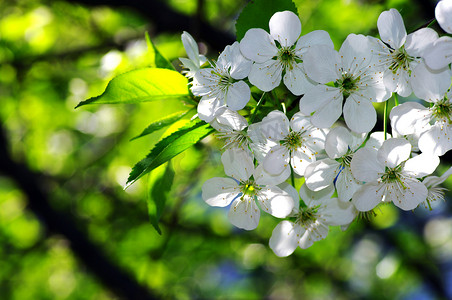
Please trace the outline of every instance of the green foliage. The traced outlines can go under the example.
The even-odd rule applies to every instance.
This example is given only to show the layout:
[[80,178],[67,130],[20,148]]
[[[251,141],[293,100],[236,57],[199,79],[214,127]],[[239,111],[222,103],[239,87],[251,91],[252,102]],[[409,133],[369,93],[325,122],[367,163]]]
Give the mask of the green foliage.
[[145,136],[165,127],[170,125],[174,123],[189,113],[192,110],[186,110],[188,111],[177,112],[165,117],[165,118],[159,120],[152,123],[146,128],[145,128],[141,134],[131,139],[132,140]]
[[154,68],[145,68],[132,71],[119,75],[111,80],[107,86],[106,90],[100,95],[86,100],[79,103],[75,108],[89,104],[117,104],[134,103],[159,100],[160,101],[171,98],[179,98],[183,99],[188,96],[187,79],[178,72],[166,69]]
[[190,122],[172,134],[158,142],[148,155],[134,166],[127,181],[127,186],[129,186],[144,175],[182,152],[213,132],[214,129],[204,122],[199,120]]
[[297,8],[291,0],[283,0],[279,1],[269,0],[254,0],[249,2],[247,6],[244,8],[236,22],[236,30],[237,40],[240,41],[244,36],[247,30],[254,28],[261,28],[269,32],[269,21],[272,16],[275,12],[288,10],[293,12],[297,14]]
[[[75,223],[113,262],[125,268],[131,276],[162,299],[262,299],[267,298],[302,299],[409,299],[414,297],[430,274],[444,274],[445,270],[423,273],[422,266],[449,262],[452,237],[450,212],[443,210],[444,218],[423,220],[424,212],[403,212],[384,205],[373,223],[358,222],[345,232],[336,227],[328,233],[328,238],[305,250],[298,249],[291,257],[277,258],[268,246],[268,238],[279,220],[263,213],[257,230],[251,232],[238,230],[227,219],[227,209],[211,208],[200,197],[201,185],[214,176],[224,177],[218,144],[210,140],[191,147],[171,160],[174,177],[171,194],[165,194],[166,200],[159,224],[165,235],[160,237],[148,218],[152,218],[145,207],[146,196],[156,205],[152,192],[170,183],[164,176],[167,167],[164,163],[150,173],[152,191],[147,189],[143,179],[124,191],[122,187],[134,162],[139,161],[150,146],[159,142],[161,132],[156,131],[132,142],[127,142],[147,125],[160,122],[187,109],[176,97],[136,105],[96,106],[91,109],[73,109],[80,101],[103,92],[109,77],[142,67],[166,68],[146,46],[143,29],[149,28],[148,21],[134,10],[76,5],[68,1],[7,1],[0,1],[0,94],[1,98],[0,117],[13,159],[36,172],[49,194],[49,205],[73,216]],[[110,291],[79,257],[74,256],[71,240],[46,228],[45,218],[36,216],[30,201],[17,186],[8,180],[8,174],[0,174],[0,299],[22,300],[27,299],[115,299],[119,296]],[[376,21],[381,11],[393,7],[400,11],[408,28],[415,28],[424,21],[420,3],[404,0],[381,1],[295,0],[303,26],[302,34],[319,29],[328,30],[337,48],[349,33],[376,33]],[[247,1],[216,1],[172,0],[167,2],[180,11],[195,15],[198,2],[205,4],[203,19],[220,30],[229,30],[238,11]],[[172,62],[185,53],[180,40],[180,33],[156,32],[154,38],[160,54]],[[162,222],[168,215],[178,217],[170,232],[165,232]],[[262,104],[262,114],[266,114],[276,107],[269,96]],[[102,61],[112,53],[121,58],[117,67]],[[270,16],[255,15],[267,29]],[[399,220],[408,218],[417,225],[401,227]],[[186,79],[173,75],[185,83],[179,85],[187,93]],[[210,129],[201,123],[192,132]],[[218,51],[208,48],[208,55],[214,58]],[[183,195],[184,202],[171,200],[176,195]],[[439,166],[438,175],[447,170],[447,166]],[[294,112],[298,110],[296,98],[292,106]],[[445,187],[452,189],[451,177]],[[128,99],[125,92],[119,100]]]
[[148,210],[150,221],[153,226],[160,235],[162,234],[161,230],[158,224],[162,215],[168,198],[171,190],[174,178],[175,173],[171,166],[171,162],[169,161],[166,166],[165,171],[159,178],[155,180],[152,187],[149,191],[147,200]]
[[158,50],[150,38],[148,33],[146,32],[145,36],[148,49],[148,55],[150,56],[151,60],[151,66],[157,68],[162,68],[171,70],[175,70],[173,66]]

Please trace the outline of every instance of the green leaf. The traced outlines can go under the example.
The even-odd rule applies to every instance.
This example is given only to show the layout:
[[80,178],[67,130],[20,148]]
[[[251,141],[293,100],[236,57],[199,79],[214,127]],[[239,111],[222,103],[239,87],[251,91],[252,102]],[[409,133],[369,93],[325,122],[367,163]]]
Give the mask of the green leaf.
[[188,111],[177,112],[157,121],[151,123],[146,129],[145,128],[141,134],[131,139],[132,140],[139,138],[152,133],[158,130],[170,125],[174,123],[180,119],[184,116],[188,114],[191,110],[186,110]]
[[105,91],[101,95],[86,100],[79,103],[75,108],[88,104],[102,104],[135,103],[148,101],[161,100],[172,98],[188,99],[188,80],[182,75],[175,71],[157,68],[145,68],[128,72],[117,76],[109,82]]
[[160,53],[151,40],[147,31],[145,35],[148,49],[148,54],[150,55],[151,61],[151,67],[162,68],[171,70],[175,70],[174,66]]
[[172,158],[189,148],[214,131],[214,129],[203,121],[198,120],[196,121],[192,121],[185,125],[175,132],[158,142],[148,155],[134,166],[130,174],[126,184],[126,188],[132,184],[141,177]]
[[297,9],[294,3],[290,0],[280,0],[276,1],[272,0],[251,0],[247,5],[242,11],[239,17],[236,22],[236,30],[237,40],[240,41],[244,36],[247,30],[254,28],[261,28],[269,32],[269,21],[273,14],[277,12],[282,11],[288,10],[293,12],[297,15]]
[[171,166],[169,161],[162,176],[155,180],[153,185],[148,194],[147,204],[150,221],[153,226],[160,235],[162,234],[158,224],[163,213],[173,182],[175,174]]

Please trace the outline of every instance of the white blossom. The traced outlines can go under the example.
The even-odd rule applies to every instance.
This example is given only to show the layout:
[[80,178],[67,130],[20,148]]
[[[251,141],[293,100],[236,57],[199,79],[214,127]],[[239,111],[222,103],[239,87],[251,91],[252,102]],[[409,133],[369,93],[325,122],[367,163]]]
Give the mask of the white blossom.
[[[203,68],[206,58],[199,54],[198,45],[188,33],[181,34],[188,58],[181,58],[186,76],[193,79],[190,88],[194,96],[199,97],[198,116],[217,130],[216,135],[225,142],[221,159],[227,178],[210,178],[202,185],[202,198],[210,206],[229,207],[228,219],[236,227],[251,231],[258,226],[261,210],[283,220],[273,230],[269,245],[276,255],[282,257],[292,254],[297,247],[305,249],[327,236],[330,226],[339,226],[345,231],[359,213],[370,211],[382,203],[391,203],[403,210],[412,210],[422,203],[428,208],[433,201],[444,199],[446,189],[440,186],[452,173],[452,167],[441,176],[430,176],[440,163],[440,157],[452,148],[452,72],[449,65],[452,61],[452,37],[441,37],[432,29],[424,27],[408,35],[401,15],[396,9],[381,12],[377,22],[380,39],[364,35],[350,34],[337,52],[327,31],[318,30],[301,36],[301,23],[297,15],[289,11],[276,12],[269,21],[269,32],[258,28],[249,29],[242,40],[226,47],[215,62]],[[412,94],[426,102],[401,100],[390,112],[392,135],[388,133],[385,119],[383,132],[371,132],[377,122],[377,113],[373,104],[387,101],[393,93],[406,97]],[[439,24],[447,33],[452,33],[452,0],[443,0],[438,3],[435,13]],[[304,176],[304,183],[299,192],[287,182],[290,175]],[[264,92],[257,105],[248,105],[252,91],[259,93],[258,89]],[[285,87],[293,94],[299,96],[299,113],[293,106],[294,96],[287,94]],[[279,87],[282,81],[285,86],[272,93],[272,97],[264,97],[265,93]],[[344,120],[347,127],[335,125]],[[282,106],[282,111],[272,109]],[[336,190],[338,198],[332,198]]]
[[254,62],[249,75],[249,79],[251,83],[263,91],[270,91],[279,86],[284,73],[283,81],[286,86],[293,94],[298,95],[304,94],[308,90],[316,83],[309,79],[306,75],[303,65],[303,55],[312,45],[324,45],[329,48],[333,49],[333,44],[329,35],[326,31],[319,30],[311,32],[301,37],[301,23],[297,15],[290,11],[276,12],[270,20],[269,24],[270,30],[270,34],[263,29],[255,28],[248,30],[240,43],[240,48],[244,56]]
[[351,162],[351,169],[356,179],[366,183],[355,192],[352,198],[352,202],[359,211],[368,211],[372,209],[382,202],[392,202],[398,207],[404,210],[411,210],[415,208],[427,198],[427,189],[424,184],[417,179],[429,175],[435,170],[439,163],[439,157],[424,153],[409,159],[411,152],[411,146],[409,142],[404,139],[396,138],[392,138],[385,141],[377,151],[369,147],[364,147],[356,152]]
[[292,254],[297,247],[304,249],[309,248],[314,242],[326,238],[329,230],[329,226],[337,226],[350,224],[356,216],[356,211],[351,203],[339,201],[337,198],[331,198],[335,188],[330,187],[318,192],[312,192],[304,184],[300,190],[300,195],[306,206],[295,206],[290,217],[295,217],[294,221],[285,220],[279,223],[275,228],[269,241],[270,247],[277,256],[284,257]]
[[412,92],[412,86],[414,86],[411,81],[414,76],[423,77],[432,77],[433,81],[443,76],[432,70],[417,75],[417,67],[425,64],[422,59],[438,38],[438,34],[432,29],[428,28],[422,28],[408,35],[407,34],[403,20],[399,12],[395,8],[381,13],[378,19],[377,24],[381,39],[384,43],[376,39],[373,39],[375,47],[371,50],[378,58],[377,66],[384,71],[384,83],[388,90],[396,93],[404,97],[409,96]]
[[[425,107],[419,103],[413,102],[407,102],[393,108],[390,115],[392,127],[399,133],[403,135],[414,134],[419,136],[418,146],[420,151],[431,153],[437,156],[442,156],[452,148],[452,142],[451,138],[452,132],[452,91],[447,92],[451,82],[450,71],[444,71],[441,80],[429,81],[421,77],[414,78],[415,86],[415,92],[417,96],[433,104],[431,107]],[[420,67],[420,71],[428,72],[424,67]]]
[[290,213],[293,207],[293,199],[289,194],[275,185],[285,181],[276,176],[272,176],[266,173],[261,166],[255,168],[252,159],[246,151],[235,149],[227,149],[222,156],[222,162],[224,166],[225,173],[232,178],[221,178],[217,177],[207,180],[202,187],[202,196],[205,202],[212,206],[225,207],[232,203],[228,215],[229,221],[235,226],[247,230],[252,230],[256,228],[258,224],[260,216],[260,211],[256,203],[258,202],[262,210],[278,218],[284,218]]
[[350,168],[350,163],[355,152],[364,142],[366,134],[354,134],[343,127],[336,127],[327,134],[325,144],[325,148],[328,158],[322,159],[310,164],[307,168],[305,174],[306,181],[306,186],[313,191],[318,191],[334,184],[337,190],[339,200],[346,202],[350,200],[352,196],[359,186],[359,182],[354,177]]
[[245,129],[248,127],[248,123],[245,118],[235,111],[231,110],[226,107],[222,107],[218,109],[216,117],[210,122],[211,126],[217,130],[217,136],[225,141],[225,145],[224,148],[239,148],[243,150],[249,151],[250,140],[247,133]]
[[[312,124],[320,128],[330,128],[341,115],[343,111],[346,124],[352,130],[359,133],[368,132],[373,128],[376,122],[376,112],[371,102],[381,102],[386,100],[391,96],[384,86],[382,73],[373,69],[369,38],[361,35],[350,34],[344,42],[339,52],[325,46],[319,46],[311,47],[304,57],[304,66],[309,77],[321,84],[310,89],[300,100],[300,111],[307,116],[314,113],[311,118]],[[346,101],[342,109],[344,97]]]
[[371,149],[377,150],[380,149],[385,140],[390,138],[392,137],[391,134],[387,133],[386,134],[382,131],[379,131],[371,133],[368,139],[365,144],[365,147]]
[[324,149],[325,132],[313,126],[308,117],[298,112],[291,118],[290,122],[284,113],[279,111],[272,111],[263,119],[260,125],[260,129],[267,139],[275,144],[266,155],[263,161],[264,169],[271,174],[279,174],[284,173],[290,176],[290,165],[296,174],[303,176],[306,168],[310,163],[316,160],[316,156],[320,150]]
[[203,64],[207,62],[206,56],[199,54],[199,49],[197,43],[189,33],[184,31],[181,36],[181,39],[184,47],[187,54],[188,58],[179,58],[184,67],[189,70],[183,70],[182,72],[185,76],[189,78],[193,78],[193,77]]
[[438,186],[448,179],[451,174],[452,176],[452,167],[451,167],[439,177],[437,176],[430,176],[426,177],[423,181],[423,184],[427,187],[428,193],[427,199],[424,203],[425,206],[428,207],[427,206],[431,209],[430,203],[439,200],[445,200],[444,195],[445,197],[445,191],[448,189]]
[[216,114],[218,109],[225,105],[230,109],[236,111],[244,108],[250,99],[251,95],[249,85],[242,80],[248,76],[252,62],[248,60],[240,53],[238,41],[233,44],[230,46],[226,46],[225,50],[221,53],[216,63],[210,68],[201,69],[197,71],[193,79],[193,84],[191,88],[194,95],[202,97],[198,105],[198,114],[199,118],[207,122],[212,121]]

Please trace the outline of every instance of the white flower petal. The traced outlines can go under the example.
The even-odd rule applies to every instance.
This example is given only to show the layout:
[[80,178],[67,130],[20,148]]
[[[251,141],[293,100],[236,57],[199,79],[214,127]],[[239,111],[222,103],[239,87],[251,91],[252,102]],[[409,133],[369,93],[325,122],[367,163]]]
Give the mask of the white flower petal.
[[407,34],[403,20],[399,12],[395,9],[390,9],[389,11],[385,11],[381,13],[377,21],[377,25],[381,39],[388,44],[394,49],[399,49],[405,42]]
[[240,43],[240,50],[243,55],[247,58],[258,63],[262,63],[267,61],[276,55],[277,55],[278,49],[277,49],[273,39],[265,30],[257,28],[253,28],[248,30],[243,38]]
[[369,65],[369,58],[371,57],[370,48],[370,40],[366,36],[362,35],[353,34],[349,34],[346,39],[341,46],[339,53],[342,62],[342,66],[347,73],[352,74],[359,74],[360,70],[366,70]]
[[202,189],[202,197],[205,202],[211,206],[224,207],[230,204],[235,197],[237,197],[240,192],[238,185],[233,179],[227,178],[220,178],[216,177],[208,180],[203,184]]
[[244,181],[248,180],[254,172],[254,167],[253,160],[247,151],[237,148],[230,148],[225,151],[221,156],[221,160],[223,164],[225,173],[230,176],[237,180]]
[[360,186],[361,185],[357,182],[352,173],[350,167],[344,167],[337,177],[335,186],[336,186],[337,191],[339,200],[345,202],[349,201],[351,199],[353,195]]
[[376,112],[371,102],[366,99],[361,98],[357,96],[353,94],[346,99],[343,110],[344,118],[347,125],[350,129],[358,133],[369,132],[375,126],[376,122]]
[[275,110],[271,112],[265,117],[263,119],[259,126],[261,132],[266,138],[279,144],[279,141],[284,139],[289,133],[289,121],[287,117],[283,112]]
[[[315,155],[324,150],[325,146],[325,142],[326,136],[328,129],[320,129],[316,127],[311,127],[303,134],[304,138],[304,142],[302,146],[306,148]],[[306,149],[301,149],[304,150]]]
[[183,67],[188,69],[191,71],[185,71],[188,75],[189,73],[188,77],[190,77],[190,78],[194,76],[197,70],[198,72],[199,68],[194,62],[189,59],[185,58],[179,58],[180,61],[183,65]]
[[218,98],[214,97],[209,97],[205,96],[203,97],[202,97],[199,103],[197,108],[198,116],[200,119],[206,122],[211,122],[214,118],[215,117],[217,112],[220,108],[224,106],[222,102]]
[[308,78],[304,70],[302,63],[294,63],[293,68],[286,68],[286,72],[283,78],[283,81],[287,88],[295,95],[300,95],[305,94],[308,90],[317,85],[317,83]]
[[406,97],[411,94],[412,90],[410,83],[410,77],[407,71],[400,67],[394,74],[390,69],[385,70],[383,79],[385,87],[391,92],[395,92],[401,96]]
[[285,257],[290,255],[294,252],[298,245],[298,241],[304,233],[304,229],[300,226],[296,225],[292,222],[286,220],[279,223],[275,228],[269,241],[269,245],[276,255],[280,257]]
[[248,78],[250,82],[261,90],[267,92],[272,90],[280,85],[282,74],[283,69],[281,64],[278,60],[269,60],[262,63],[255,63],[253,64]]
[[[396,72],[397,73],[393,73],[393,71],[388,68],[386,68],[384,72],[384,84],[389,91],[394,92],[397,90],[399,83],[399,78],[402,71],[400,67]],[[408,84],[408,83],[409,82],[405,83]]]
[[334,45],[327,31],[321,30],[316,30],[302,36],[298,39],[295,49],[297,57],[298,55],[302,60],[303,58],[304,60],[303,55],[310,47],[317,45],[324,45],[332,49],[334,49]]
[[354,206],[349,202],[343,202],[336,198],[331,198],[327,203],[326,207],[320,210],[321,214],[322,222],[330,226],[336,226],[345,225],[350,223],[356,218],[357,212]]
[[207,69],[201,69],[196,72],[194,77],[193,78],[193,84],[191,88],[191,90],[195,96],[203,96],[211,94],[212,92],[218,84],[218,75],[214,74],[214,69],[210,68],[205,68]]
[[428,28],[422,28],[408,35],[406,39],[405,48],[408,54],[415,57],[423,57],[425,51],[430,49],[434,42],[438,39],[438,35],[434,29]]
[[313,245],[314,242],[320,240],[325,239],[327,235],[329,230],[328,226],[320,222],[316,221],[315,223],[312,223],[303,235],[299,241],[299,247],[303,249],[306,249]]
[[423,184],[429,189],[434,186],[441,184],[448,179],[451,174],[452,176],[452,167],[450,167],[447,171],[443,173],[444,174],[439,177],[437,176],[430,176],[426,177],[423,181]]
[[387,133],[386,136],[387,134],[386,138],[383,131],[379,131],[377,132],[373,132],[370,136],[366,143],[365,147],[372,149],[378,150],[382,145],[385,140],[391,138],[391,134]]
[[239,81],[234,83],[228,88],[228,89],[225,100],[228,107],[231,109],[236,111],[244,108],[250,99],[251,95],[250,89],[248,85],[243,81]]
[[311,162],[315,161],[315,157],[313,153],[304,148],[302,151],[302,149],[294,150],[291,155],[291,159],[290,162],[293,169],[295,173],[301,176],[305,176],[305,171],[307,167]]
[[373,70],[383,71],[387,69],[389,66],[391,58],[391,51],[389,47],[378,38],[368,36],[369,43],[368,47],[370,53],[372,53],[370,59],[369,64]]
[[365,147],[360,149],[354,154],[350,165],[352,173],[356,179],[360,181],[369,182],[377,180],[380,176],[379,174],[385,171],[384,165],[380,164],[377,158],[377,151],[369,147]]
[[387,140],[386,140],[378,151],[378,155],[377,156],[380,163],[390,168],[394,168],[401,164],[404,161],[408,159],[411,153],[411,144],[407,140],[400,138],[392,138]]
[[283,182],[287,179],[288,179],[291,173],[291,172],[290,168],[284,168],[284,170],[279,174],[271,174],[265,171],[265,170],[262,164],[261,164],[256,167],[254,174],[254,178],[256,183],[260,185],[277,185]]
[[239,80],[246,78],[249,74],[252,65],[252,61],[244,57],[241,53],[239,43],[235,42],[232,46],[226,46],[225,51],[221,54],[225,53],[226,66],[229,68],[230,66],[229,73],[233,79]]
[[421,63],[412,70],[411,80],[411,84],[413,91],[416,96],[429,102],[437,102],[437,100],[442,99],[449,88],[451,84],[451,73],[449,69],[446,69],[442,71],[431,72],[424,63]]
[[325,150],[330,158],[335,159],[343,156],[347,153],[349,149],[349,145],[351,145],[353,141],[353,138],[349,130],[341,126],[339,126],[334,128],[327,134],[325,144]]
[[304,68],[308,76],[315,81],[324,84],[333,81],[333,82],[341,77],[341,73],[340,69],[342,65],[339,53],[333,49],[329,46],[325,45],[316,45],[311,47],[305,52],[303,56],[303,60]]
[[293,208],[291,214],[288,216],[294,216],[295,213],[296,215],[299,211],[300,200],[298,191],[291,185],[286,182],[284,182],[280,184],[279,183],[278,187],[289,194],[293,201]]
[[[312,246],[314,242],[319,240],[321,239],[315,239],[314,241],[310,234],[310,232],[306,231],[298,242],[298,246],[302,249],[307,249]],[[325,226],[324,224],[323,226]]]
[[245,118],[236,112],[225,107],[222,107],[217,110],[217,114],[214,120],[210,123],[212,127],[214,127],[217,131],[221,132],[225,132],[240,131],[244,129],[249,125]]
[[354,194],[352,198],[352,202],[358,211],[367,211],[371,210],[378,205],[382,201],[384,197],[383,193],[385,188],[381,188],[381,185],[376,182],[369,182],[360,187]]
[[440,162],[439,157],[428,153],[421,153],[421,154],[407,160],[404,166],[403,171],[410,173],[413,177],[420,178],[424,177],[433,173],[436,169]]
[[[339,88],[331,87],[324,85],[317,85],[308,90],[304,96],[300,100],[300,110],[303,114],[308,116],[312,113],[322,108],[326,105],[336,101],[340,100],[342,105],[342,95]],[[331,105],[335,106],[335,102]]]
[[182,42],[188,57],[196,66],[198,69],[200,66],[199,53],[199,49],[197,44],[193,37],[187,32],[183,31],[181,38]]
[[311,163],[307,168],[304,175],[305,177],[305,183],[308,188],[313,191],[318,191],[332,185],[337,175],[339,170],[340,164],[334,160],[327,158]]
[[248,197],[240,197],[233,202],[231,206],[228,214],[228,218],[231,223],[235,226],[239,228],[247,230],[251,230],[255,229],[258,225],[260,216],[260,211],[254,200]]
[[[403,97],[407,97],[411,95],[412,91],[412,88],[410,83],[411,77],[408,72],[401,68],[400,68],[398,72],[399,72],[398,80],[395,92],[399,95]],[[386,85],[386,81],[384,81],[385,83]]]
[[424,56],[425,62],[429,67],[435,70],[443,69],[449,65],[452,61],[452,38],[447,36],[443,36],[437,40],[429,50]]
[[288,216],[291,212],[294,206],[294,202],[291,196],[286,192],[275,186],[266,186],[259,191],[257,195],[257,200],[259,203],[262,210],[278,218],[284,218]]
[[450,0],[441,0],[443,1],[439,1],[435,9],[435,16],[438,22],[442,29],[448,33],[452,34],[452,1]]
[[353,151],[355,151],[362,146],[367,137],[368,134],[366,133],[362,133],[350,132],[351,136],[352,136],[352,140],[351,144],[349,144],[350,149]]
[[307,184],[303,184],[300,189],[299,193],[301,198],[306,205],[310,207],[316,206],[317,205],[319,201],[328,201],[331,197],[335,191],[334,186],[330,186],[323,189],[319,191],[313,191],[309,189],[306,185]]
[[342,112],[342,108],[343,98],[342,94],[336,93],[332,99],[321,107],[312,115],[311,119],[311,123],[315,126],[319,128],[330,128],[334,123],[340,116]]
[[391,110],[390,116],[391,122],[391,126],[393,130],[402,135],[407,135],[425,131],[430,120],[431,114],[429,113],[429,109],[425,107],[419,103],[415,102],[406,102],[402,104],[395,107]]
[[264,159],[263,166],[266,172],[276,175],[281,174],[289,165],[290,155],[288,149],[282,146],[277,145],[271,148],[270,152],[268,153]]
[[[351,94],[358,97],[363,98],[371,102],[383,102],[387,100],[391,97],[391,93],[385,85],[384,78],[384,72],[380,71],[376,71],[375,69],[367,68],[365,73],[360,75],[364,78],[357,83],[358,90]],[[364,70],[365,66],[356,72],[361,72]]]
[[248,136],[252,141],[249,146],[253,152],[254,156],[258,161],[258,162],[262,164],[265,157],[272,147],[280,143],[279,142],[275,142],[266,138],[263,133],[260,127],[261,127],[262,122],[258,122],[249,125],[247,132]]
[[273,38],[279,42],[281,46],[285,47],[293,45],[301,34],[301,23],[297,15],[290,11],[276,12],[271,18],[269,22],[270,33]]
[[411,210],[415,209],[418,205],[427,199],[428,191],[424,184],[423,184],[417,180],[408,180],[404,182],[406,189],[402,190],[402,195],[395,195],[392,197],[392,201],[395,205],[403,210]]
[[419,149],[423,152],[430,153],[437,156],[441,156],[443,155],[452,148],[452,142],[451,138],[452,134],[452,126],[441,122],[437,122],[428,130],[421,134],[418,143]]
[[298,112],[294,114],[290,121],[290,128],[294,131],[299,132],[304,131],[311,127],[312,125],[310,121],[310,116],[307,116],[301,113],[302,112]]

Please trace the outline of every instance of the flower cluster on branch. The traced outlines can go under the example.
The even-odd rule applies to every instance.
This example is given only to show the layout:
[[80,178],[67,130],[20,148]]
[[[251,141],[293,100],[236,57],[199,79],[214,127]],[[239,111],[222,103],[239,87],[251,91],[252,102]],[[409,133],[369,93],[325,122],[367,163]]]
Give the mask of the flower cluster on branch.
[[[283,220],[274,229],[269,242],[271,249],[279,256],[289,256],[298,246],[304,249],[327,236],[329,226],[341,226],[344,231],[362,213],[370,212],[379,205],[391,202],[401,210],[412,210],[423,204],[429,207],[432,201],[444,198],[444,188],[437,187],[452,173],[450,169],[442,177],[430,176],[440,163],[440,157],[452,148],[452,95],[451,86],[452,38],[447,36],[440,37],[432,28],[422,28],[408,35],[402,17],[396,9],[381,12],[377,24],[380,38],[351,33],[337,52],[327,31],[317,30],[301,36],[301,23],[297,15],[290,11],[276,12],[269,21],[269,32],[259,28],[249,29],[241,41],[226,47],[217,60],[209,62],[200,54],[196,43],[188,33],[184,32],[182,38],[188,57],[181,60],[191,81],[191,92],[198,97],[197,116],[217,130],[217,135],[224,140],[224,151],[221,158],[227,177],[207,179],[202,188],[202,197],[208,205],[221,207],[230,206],[228,217],[233,225],[246,230],[253,230],[258,226],[261,210]],[[439,1],[436,10],[437,21],[446,32],[452,33],[452,0]],[[384,131],[374,131],[378,116],[373,103],[385,104]],[[399,105],[397,95],[405,97],[413,94],[420,100],[405,102]],[[295,188],[295,179],[305,178],[299,192]],[[390,99],[394,99],[394,107],[388,116],[386,110]],[[387,132],[386,121],[388,117],[392,127],[392,135]]]

